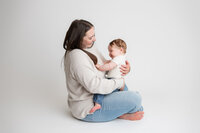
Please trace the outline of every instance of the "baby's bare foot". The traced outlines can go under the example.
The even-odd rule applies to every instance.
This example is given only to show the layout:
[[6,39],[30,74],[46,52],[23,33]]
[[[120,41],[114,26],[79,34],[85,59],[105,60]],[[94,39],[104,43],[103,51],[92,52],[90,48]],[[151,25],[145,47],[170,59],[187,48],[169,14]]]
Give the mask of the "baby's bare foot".
[[143,118],[144,112],[143,111],[139,111],[134,113],[129,114],[125,114],[119,117],[119,118],[129,120],[134,120],[132,121],[137,120],[141,120]]
[[95,103],[95,105],[90,111],[90,113],[92,113],[101,108],[101,105],[97,103]]

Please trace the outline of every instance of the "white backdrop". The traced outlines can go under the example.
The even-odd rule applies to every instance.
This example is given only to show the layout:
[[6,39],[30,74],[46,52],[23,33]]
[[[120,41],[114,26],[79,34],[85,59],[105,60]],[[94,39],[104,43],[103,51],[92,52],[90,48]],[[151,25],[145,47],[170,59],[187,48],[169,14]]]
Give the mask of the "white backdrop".
[[[144,108],[155,111],[164,104],[168,103],[162,111],[171,112],[178,110],[191,121],[197,121],[199,118],[199,114],[200,109],[199,105],[200,73],[200,16],[200,2],[197,0],[144,0],[137,1],[133,0],[41,0],[1,0],[0,3],[0,90],[0,102],[1,106],[0,113],[0,132],[26,132],[32,129],[32,123],[36,124],[38,119],[38,114],[45,115],[40,112],[56,111],[57,110],[63,112],[67,109],[66,105],[67,93],[63,68],[61,63],[64,52],[62,45],[66,32],[69,26],[74,19],[85,19],[94,24],[96,33],[96,45],[104,55],[108,58],[107,46],[110,41],[116,38],[121,38],[126,41],[128,48],[128,58],[131,65],[131,71],[126,77],[126,82],[130,90],[136,90],[140,92],[143,97]],[[46,131],[47,129],[43,128],[38,125],[35,131]],[[51,118],[46,116],[41,122],[45,122]],[[31,121],[27,120],[30,116]],[[153,103],[159,106],[155,107]],[[24,130],[24,123],[26,127]]]

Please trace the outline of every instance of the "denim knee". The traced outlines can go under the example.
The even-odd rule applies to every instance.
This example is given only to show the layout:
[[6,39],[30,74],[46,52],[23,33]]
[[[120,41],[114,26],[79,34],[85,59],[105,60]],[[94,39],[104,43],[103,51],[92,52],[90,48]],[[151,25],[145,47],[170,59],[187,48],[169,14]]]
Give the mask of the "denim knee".
[[141,106],[142,100],[141,95],[137,92],[131,92],[130,90],[130,96],[131,94],[130,99],[131,105],[133,105],[133,109],[138,111],[143,107]]

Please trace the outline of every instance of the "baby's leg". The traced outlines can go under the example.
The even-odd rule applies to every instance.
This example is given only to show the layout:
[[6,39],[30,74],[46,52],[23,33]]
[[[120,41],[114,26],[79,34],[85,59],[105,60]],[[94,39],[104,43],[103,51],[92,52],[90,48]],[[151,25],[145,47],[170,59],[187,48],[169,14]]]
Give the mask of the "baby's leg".
[[101,108],[101,105],[97,103],[95,103],[95,105],[90,111],[90,113],[92,113]]
[[90,113],[92,113],[101,108],[102,101],[104,97],[104,95],[98,94],[94,94],[93,100],[95,104],[95,105],[90,111]]

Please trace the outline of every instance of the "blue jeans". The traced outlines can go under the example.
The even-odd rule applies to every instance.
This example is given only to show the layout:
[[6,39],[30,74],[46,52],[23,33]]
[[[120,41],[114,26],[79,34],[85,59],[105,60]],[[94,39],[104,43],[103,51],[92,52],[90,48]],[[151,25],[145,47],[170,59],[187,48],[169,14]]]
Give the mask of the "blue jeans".
[[[103,94],[94,94],[93,99],[94,102],[99,104],[102,105],[102,102],[105,95]],[[124,91],[127,91],[128,89],[126,85],[125,86]],[[112,92],[120,91],[119,90],[119,89],[117,89]],[[113,78],[109,78],[107,79],[111,79]]]
[[128,91],[126,86],[124,91],[115,91],[110,94],[106,95],[104,95],[104,97],[102,101],[101,109],[100,109],[96,111],[92,114],[88,114],[84,119],[82,119],[83,121],[92,122],[104,122],[113,120],[124,114],[129,113],[134,113],[138,111],[143,111],[143,107],[141,105],[141,97],[138,92]]
[[[102,105],[102,102],[105,95],[103,94],[94,94],[93,99],[94,102],[99,104]],[[113,91],[113,92],[111,93],[116,92],[121,90],[117,89]],[[126,89],[127,89],[125,85],[124,91]]]

